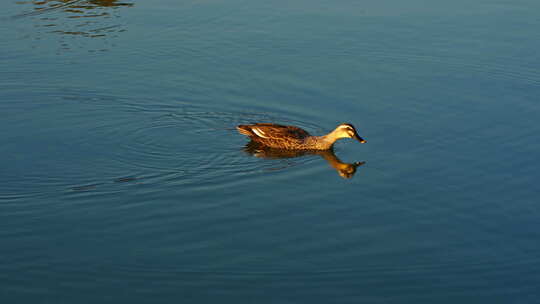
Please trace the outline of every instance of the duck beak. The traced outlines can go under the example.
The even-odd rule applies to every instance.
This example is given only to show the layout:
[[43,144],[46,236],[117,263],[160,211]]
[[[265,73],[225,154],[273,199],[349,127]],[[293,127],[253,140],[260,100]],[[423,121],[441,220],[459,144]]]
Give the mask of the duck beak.
[[366,143],[367,141],[361,137],[356,134],[355,135],[353,138],[357,140],[361,143]]

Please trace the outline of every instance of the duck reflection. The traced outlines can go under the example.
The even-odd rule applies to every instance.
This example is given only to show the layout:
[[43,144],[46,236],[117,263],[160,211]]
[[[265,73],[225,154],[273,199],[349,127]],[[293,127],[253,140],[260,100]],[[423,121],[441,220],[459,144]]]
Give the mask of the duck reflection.
[[[59,43],[62,49],[71,49],[72,44],[80,47],[84,47],[80,41],[74,43],[72,39],[77,37],[94,38],[115,37],[119,33],[125,31],[122,25],[112,22],[116,18],[120,18],[115,11],[121,7],[132,7],[134,3],[116,0],[44,0],[42,1],[21,1],[16,3],[27,5],[32,5],[32,11],[15,16],[15,18],[23,18],[33,16],[37,17],[35,27],[37,34],[48,33],[61,34],[61,40]],[[102,45],[99,50],[105,50],[109,47]],[[37,41],[43,37],[36,37]],[[111,42],[106,42],[109,46]],[[64,14],[57,14],[61,12]]]
[[334,154],[333,150],[291,150],[270,148],[254,141],[249,141],[242,150],[252,155],[261,158],[275,159],[292,158],[310,155],[318,155],[325,159],[331,167],[333,167],[342,178],[348,179],[354,176],[358,167],[366,163],[364,162],[344,163]]

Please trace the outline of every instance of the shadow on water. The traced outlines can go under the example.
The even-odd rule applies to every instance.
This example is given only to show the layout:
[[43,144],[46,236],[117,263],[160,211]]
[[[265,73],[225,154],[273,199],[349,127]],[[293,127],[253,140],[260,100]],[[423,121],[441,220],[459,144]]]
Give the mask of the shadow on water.
[[[135,4],[128,1],[108,0],[46,0],[42,1],[21,1],[16,3],[27,6],[31,5],[31,11],[26,12],[13,16],[13,19],[30,18],[34,19],[35,23],[34,25],[35,33],[27,36],[36,40],[41,40],[45,34],[52,34],[61,35],[58,43],[61,50],[70,50],[76,48],[82,48],[91,51],[105,51],[114,45],[108,38],[116,38],[119,33],[126,31],[123,25],[118,23],[118,18],[117,9],[125,7],[131,7]],[[93,47],[86,47],[84,41],[87,38],[95,38],[102,39],[102,43],[97,48]]]
[[247,153],[259,158],[278,159],[295,158],[310,155],[318,155],[325,159],[331,167],[335,169],[338,174],[343,178],[348,179],[353,177],[358,167],[366,163],[364,162],[344,163],[335,155],[333,150],[290,150],[270,148],[253,141],[249,141],[244,147],[243,150]]

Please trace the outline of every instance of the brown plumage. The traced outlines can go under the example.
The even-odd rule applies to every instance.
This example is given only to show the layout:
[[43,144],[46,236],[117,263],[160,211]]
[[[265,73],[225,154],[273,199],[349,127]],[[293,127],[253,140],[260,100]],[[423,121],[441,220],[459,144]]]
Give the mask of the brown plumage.
[[255,123],[257,124],[243,125],[236,126],[239,133],[243,134],[249,137],[254,141],[269,147],[274,148],[297,150],[324,150],[331,149],[335,141],[342,138],[353,138],[362,143],[367,142],[359,136],[354,127],[350,124],[340,124],[335,130],[324,136],[312,136],[306,131],[300,128],[294,126],[290,126],[268,123]]

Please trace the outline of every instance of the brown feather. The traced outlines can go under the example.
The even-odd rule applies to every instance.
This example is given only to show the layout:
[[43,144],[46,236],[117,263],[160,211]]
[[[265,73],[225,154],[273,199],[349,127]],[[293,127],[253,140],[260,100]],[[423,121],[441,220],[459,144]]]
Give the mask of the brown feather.
[[237,126],[239,133],[249,136],[253,141],[261,143],[270,147],[279,147],[289,149],[296,149],[301,148],[306,138],[310,136],[308,132],[298,127],[267,123],[255,123],[257,124],[245,125],[241,125]]

